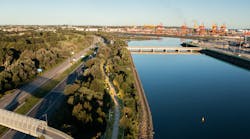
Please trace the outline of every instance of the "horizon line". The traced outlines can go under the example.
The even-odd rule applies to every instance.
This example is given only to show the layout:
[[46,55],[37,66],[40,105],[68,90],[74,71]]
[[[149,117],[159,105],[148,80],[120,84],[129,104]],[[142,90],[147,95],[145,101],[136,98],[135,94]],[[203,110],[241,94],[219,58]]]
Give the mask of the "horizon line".
[[[156,24],[146,24],[140,25],[142,24],[138,25],[96,25],[92,24],[88,25],[84,24],[0,24],[0,26],[91,26],[106,27],[104,26],[109,27],[124,27],[139,26],[139,27],[147,25],[151,25],[156,26],[160,24],[154,25]],[[174,27],[172,28],[176,27],[178,28],[182,26],[183,25],[161,25],[164,27]],[[227,29],[244,29],[249,30],[250,28],[250,27],[246,28],[247,27],[238,28],[234,27],[232,28],[233,27]],[[189,28],[194,28],[191,26],[186,26]],[[206,29],[210,29],[208,28],[206,27]]]

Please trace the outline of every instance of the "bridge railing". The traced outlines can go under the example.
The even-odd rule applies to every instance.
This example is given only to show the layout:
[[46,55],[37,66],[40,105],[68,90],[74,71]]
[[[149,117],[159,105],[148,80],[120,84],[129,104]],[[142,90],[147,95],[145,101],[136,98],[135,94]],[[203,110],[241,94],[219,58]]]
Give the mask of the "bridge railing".
[[68,135],[63,132],[48,126],[47,123],[47,122],[30,117],[12,112],[7,110],[1,109],[0,110],[0,125],[16,130],[21,132],[35,137],[39,137],[43,136],[47,139],[52,139],[55,137],[67,139],[73,139],[72,137]]
[[149,46],[145,47],[141,46],[130,46],[132,47],[127,47],[128,50],[132,52],[154,52],[152,53],[156,52],[171,53],[190,53],[197,52],[203,49],[199,47],[169,47],[165,46],[167,47],[157,46]]
[[46,130],[46,131],[57,135],[64,138],[65,139],[72,139],[74,138],[65,133],[61,131],[51,127],[48,127]]
[[31,135],[35,137],[38,137],[37,130],[38,132],[38,128],[45,129],[47,128],[47,123],[44,121],[36,119],[19,114],[9,111],[2,109],[0,109],[0,125],[2,125],[9,128]]

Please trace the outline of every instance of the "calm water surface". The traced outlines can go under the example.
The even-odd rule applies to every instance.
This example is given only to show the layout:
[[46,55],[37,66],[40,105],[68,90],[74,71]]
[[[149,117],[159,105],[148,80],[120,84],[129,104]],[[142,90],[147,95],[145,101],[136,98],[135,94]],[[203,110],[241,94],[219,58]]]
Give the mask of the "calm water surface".
[[[250,139],[250,72],[224,62],[205,55],[133,55],[134,61],[145,91],[152,112],[155,134],[154,138],[157,139]],[[206,119],[204,124],[201,120],[203,116]],[[178,38],[175,43],[179,43]],[[159,41],[161,46],[163,42]],[[135,43],[131,42],[130,45]]]
[[137,41],[132,41],[127,44],[130,46],[168,46],[172,47],[176,46],[180,46],[181,42],[186,41],[188,40],[186,39],[173,38],[169,38],[163,37],[165,38],[159,38],[159,40],[148,40],[144,41],[146,40],[142,41],[141,40]]

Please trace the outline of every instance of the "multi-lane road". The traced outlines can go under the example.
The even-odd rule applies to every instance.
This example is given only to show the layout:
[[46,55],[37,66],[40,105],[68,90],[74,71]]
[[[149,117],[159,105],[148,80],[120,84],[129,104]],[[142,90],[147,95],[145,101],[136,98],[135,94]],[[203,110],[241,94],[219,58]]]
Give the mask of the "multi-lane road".
[[[35,118],[40,119],[44,119],[53,115],[54,110],[60,106],[59,104],[65,99],[63,92],[66,85],[74,83],[74,82],[79,76],[82,72],[83,63],[75,69],[69,76],[62,81],[54,88],[32,108],[26,115]],[[17,131],[13,130],[9,130],[3,137],[2,135],[2,139],[23,139],[28,138],[26,139],[33,138],[33,137],[27,135]],[[46,130],[46,135],[48,135],[56,139],[57,138],[61,138],[60,134],[56,134],[56,132],[51,132],[50,130]]]
[[[68,59],[56,67],[44,73],[40,76],[36,77],[33,81],[25,85],[11,94],[9,94],[0,99],[0,108],[4,109],[13,110],[19,106],[23,103],[24,103],[25,99],[34,93],[37,88],[38,90],[38,88],[52,79],[57,75],[61,74],[62,73],[71,66],[71,59]],[[65,99],[65,97],[63,93],[63,91],[66,85],[71,84],[75,81],[79,74],[81,74],[82,70],[83,63],[75,69],[74,70],[68,77],[63,80],[53,89],[43,98],[25,115],[39,119],[41,119],[46,113],[46,117],[51,116],[54,111],[59,105],[61,101]],[[30,136],[28,136],[22,133],[12,130],[8,130],[2,137],[2,139],[11,139],[9,138],[19,139],[30,138]],[[77,61],[81,59],[83,55],[85,55],[87,51],[97,46],[93,45],[79,52],[72,56]],[[46,132],[50,133],[53,138],[60,138],[60,135],[50,131]],[[92,44],[96,44],[98,42],[103,41],[100,37],[96,37]]]
[[[2,109],[13,110],[18,106],[24,102],[26,98],[34,93],[35,90],[50,80],[57,75],[62,73],[63,72],[71,66],[71,61],[72,60],[68,59],[56,67],[46,72],[40,76],[37,77],[31,82],[18,89],[11,94],[6,95],[0,99],[0,108]],[[82,55],[86,53],[89,49],[90,48],[87,48],[82,51],[74,55],[75,59],[78,60],[80,59]]]
[[[38,77],[28,84],[18,89],[12,94],[10,94],[4,97],[0,100],[0,108],[11,110],[15,109],[18,106],[28,97],[38,88],[53,78],[57,75],[62,73],[63,72],[71,66],[71,60],[67,60],[61,64],[60,65]],[[82,64],[65,79],[58,84],[50,93],[40,100],[38,104],[29,111],[26,115],[32,117],[40,119],[45,113],[47,114],[51,114],[54,109],[53,106],[57,105],[61,99],[62,101],[64,97],[63,93],[64,87],[68,84],[73,83],[79,73],[80,73]],[[14,130],[8,130],[2,137],[2,139],[19,138],[17,139],[23,138],[25,137],[23,133],[18,132]],[[88,48],[87,48],[82,51],[73,56],[78,60],[90,49]]]

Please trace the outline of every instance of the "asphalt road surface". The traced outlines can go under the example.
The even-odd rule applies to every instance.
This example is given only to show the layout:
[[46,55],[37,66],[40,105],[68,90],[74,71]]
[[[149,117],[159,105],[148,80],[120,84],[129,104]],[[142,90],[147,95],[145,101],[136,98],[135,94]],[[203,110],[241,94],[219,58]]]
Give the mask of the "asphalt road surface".
[[[71,60],[69,59],[64,62],[58,66],[46,72],[41,76],[39,76],[33,80],[33,81],[26,85],[25,85],[11,94],[9,94],[0,99],[0,108],[4,109],[13,110],[24,102],[25,99],[29,96],[38,88],[50,80],[57,75],[62,73],[63,72],[71,66]],[[67,78],[62,81],[49,93],[36,104],[26,115],[39,119],[43,118],[45,114],[48,116],[52,115],[52,114],[56,108],[60,106],[60,102],[64,100],[65,96],[63,95],[63,91],[66,85],[68,84],[72,84],[78,76],[82,72],[82,68],[83,64],[82,64],[74,70]],[[2,139],[19,139],[30,138],[30,136],[24,134],[14,130],[10,129],[2,136]],[[97,46],[93,45],[89,47],[78,53],[73,56],[76,60],[80,60],[85,53],[91,48],[95,47]],[[95,37],[94,43],[98,42],[103,41],[100,37]],[[54,135],[57,139],[57,135]]]
[[[60,106],[60,102],[62,102],[65,98],[63,92],[66,85],[74,83],[74,82],[79,76],[82,72],[82,68],[83,64],[81,64],[81,65],[77,67],[75,71],[70,74],[67,78],[62,81],[52,90],[43,98],[25,115],[39,119],[41,119],[45,120],[47,116],[48,117],[52,116],[54,110]],[[26,138],[30,139],[31,138],[35,138],[30,136],[14,130],[9,130],[3,137],[2,135],[2,139],[22,139]],[[46,134],[47,133],[54,138],[60,138],[60,136],[52,132],[46,130]],[[45,115],[46,113],[46,117]]]
[[[35,90],[50,80],[57,75],[62,73],[63,72],[71,66],[70,59],[67,60],[58,66],[44,73],[43,75],[39,76],[36,78],[31,82],[26,85],[25,85],[11,94],[6,95],[0,99],[0,108],[2,109],[13,110],[18,106],[24,102],[25,98],[26,98],[31,95]],[[84,53],[90,49],[88,48],[87,48],[82,51],[74,55],[74,57],[77,59],[75,60],[79,60]]]

